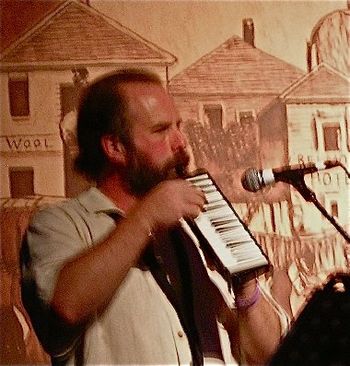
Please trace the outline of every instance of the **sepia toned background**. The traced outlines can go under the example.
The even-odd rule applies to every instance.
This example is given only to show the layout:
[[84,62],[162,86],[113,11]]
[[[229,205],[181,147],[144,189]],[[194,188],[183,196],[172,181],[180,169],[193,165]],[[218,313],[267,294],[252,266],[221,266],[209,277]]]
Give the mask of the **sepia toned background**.
[[[145,67],[159,74],[173,96],[184,120],[192,158],[192,168],[202,167],[208,170],[260,244],[275,268],[262,279],[289,313],[296,319],[315,289],[326,281],[329,274],[348,270],[348,244],[312,203],[308,202],[291,185],[280,183],[254,193],[248,192],[241,186],[241,178],[247,167],[260,169],[327,160],[339,160],[340,166],[306,176],[305,180],[321,204],[346,232],[350,232],[350,181],[348,172],[350,167],[350,11],[348,1],[116,1],[109,0],[32,1],[1,0],[0,110],[1,122],[0,128],[1,268],[1,335],[4,340],[1,355],[1,363],[46,362],[47,357],[38,343],[20,299],[18,253],[22,236],[31,215],[40,206],[73,196],[89,185],[71,169],[76,152],[75,133],[76,104],[81,90],[102,73],[126,67]],[[13,354],[13,346],[20,351]]]

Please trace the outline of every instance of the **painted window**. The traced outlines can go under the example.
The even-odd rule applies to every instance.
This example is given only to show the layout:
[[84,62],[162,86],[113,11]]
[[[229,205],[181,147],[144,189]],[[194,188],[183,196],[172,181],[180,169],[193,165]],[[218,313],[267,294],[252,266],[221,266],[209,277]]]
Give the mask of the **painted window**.
[[254,110],[241,110],[243,111],[238,111],[238,120],[241,125],[248,124],[252,124],[255,120],[255,114]]
[[28,78],[27,74],[14,74],[10,75],[8,83],[9,94],[10,112],[12,117],[24,117],[29,116],[30,111],[29,110],[29,87]]
[[222,127],[223,125],[223,113],[222,106],[219,104],[204,104],[203,107],[203,112],[205,123],[207,123],[212,127]]
[[337,201],[331,201],[330,204],[331,214],[333,217],[337,217],[339,216],[338,209],[338,205]]
[[32,167],[9,167],[10,190],[11,196],[13,198],[19,198],[34,195],[34,171]]
[[336,151],[340,150],[340,141],[341,133],[340,126],[338,123],[334,124],[328,124],[324,123],[323,126],[324,149],[326,151]]
[[[338,152],[338,154],[347,150],[347,128],[345,114],[343,109],[337,108],[338,109],[322,110],[317,110],[314,116],[313,128],[312,128],[314,136],[315,147],[321,154],[325,153],[324,157],[328,160],[327,153],[332,152]],[[331,158],[334,158],[333,154]]]

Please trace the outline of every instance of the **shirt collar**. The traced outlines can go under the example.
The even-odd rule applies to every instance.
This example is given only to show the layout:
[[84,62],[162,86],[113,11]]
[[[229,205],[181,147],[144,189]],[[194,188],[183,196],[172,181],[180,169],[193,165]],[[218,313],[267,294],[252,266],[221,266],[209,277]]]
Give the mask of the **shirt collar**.
[[92,187],[87,190],[81,193],[77,198],[79,202],[88,212],[97,213],[103,212],[108,214],[109,213],[117,213],[125,217],[125,213],[120,209],[105,195],[96,187]]

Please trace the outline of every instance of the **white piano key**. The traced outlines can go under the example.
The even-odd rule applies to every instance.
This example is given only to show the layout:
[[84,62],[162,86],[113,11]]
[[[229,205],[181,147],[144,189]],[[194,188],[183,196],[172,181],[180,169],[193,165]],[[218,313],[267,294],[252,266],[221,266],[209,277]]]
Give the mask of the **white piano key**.
[[211,245],[215,253],[218,257],[222,261],[223,265],[228,267],[233,265],[236,263],[236,259],[232,256],[227,248],[218,235],[212,227],[206,216],[201,213],[195,220],[196,224],[209,243],[216,243],[213,245]]
[[196,182],[204,180],[209,178],[208,174],[204,173],[205,174],[201,174],[191,177],[187,178],[187,180],[193,183]]
[[228,203],[216,186],[208,174],[204,173],[187,179],[187,180],[204,191],[207,203],[204,206],[204,210],[195,221],[198,228],[208,242],[223,266],[232,274],[262,266],[267,265],[268,261],[261,251],[260,247],[257,245],[247,229],[243,225],[232,208]]
[[214,192],[206,193],[205,196],[206,200],[210,205],[210,203],[220,201],[225,202],[220,192],[216,191],[212,191]]
[[243,271],[258,267],[267,265],[268,263],[265,257],[261,256],[257,258],[251,260],[243,261],[239,263],[235,263],[232,267],[227,267],[230,273],[233,274]]

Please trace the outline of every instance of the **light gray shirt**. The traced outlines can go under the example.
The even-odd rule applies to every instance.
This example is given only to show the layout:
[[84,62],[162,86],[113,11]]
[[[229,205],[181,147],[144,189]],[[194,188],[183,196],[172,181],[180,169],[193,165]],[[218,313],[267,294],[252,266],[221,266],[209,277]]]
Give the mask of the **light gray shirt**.
[[[84,361],[88,364],[179,365],[188,365],[191,361],[189,342],[175,310],[149,271],[135,267],[132,267],[103,314],[97,314],[85,333]],[[114,204],[96,188],[91,188],[75,198],[41,210],[37,212],[29,228],[27,238],[32,264],[30,269],[38,288],[41,299],[48,305],[51,301],[60,269],[67,261],[90,247],[103,241],[115,228],[116,223],[108,214],[112,212],[123,214]],[[225,363],[236,364],[231,355],[228,337],[222,325],[218,323]],[[235,304],[231,294],[227,293],[225,282],[218,273],[208,270],[209,275],[225,296],[229,306]],[[280,315],[282,328],[286,329],[286,320]],[[280,314],[279,306],[275,304],[276,311]],[[74,354],[69,363],[74,365]]]

